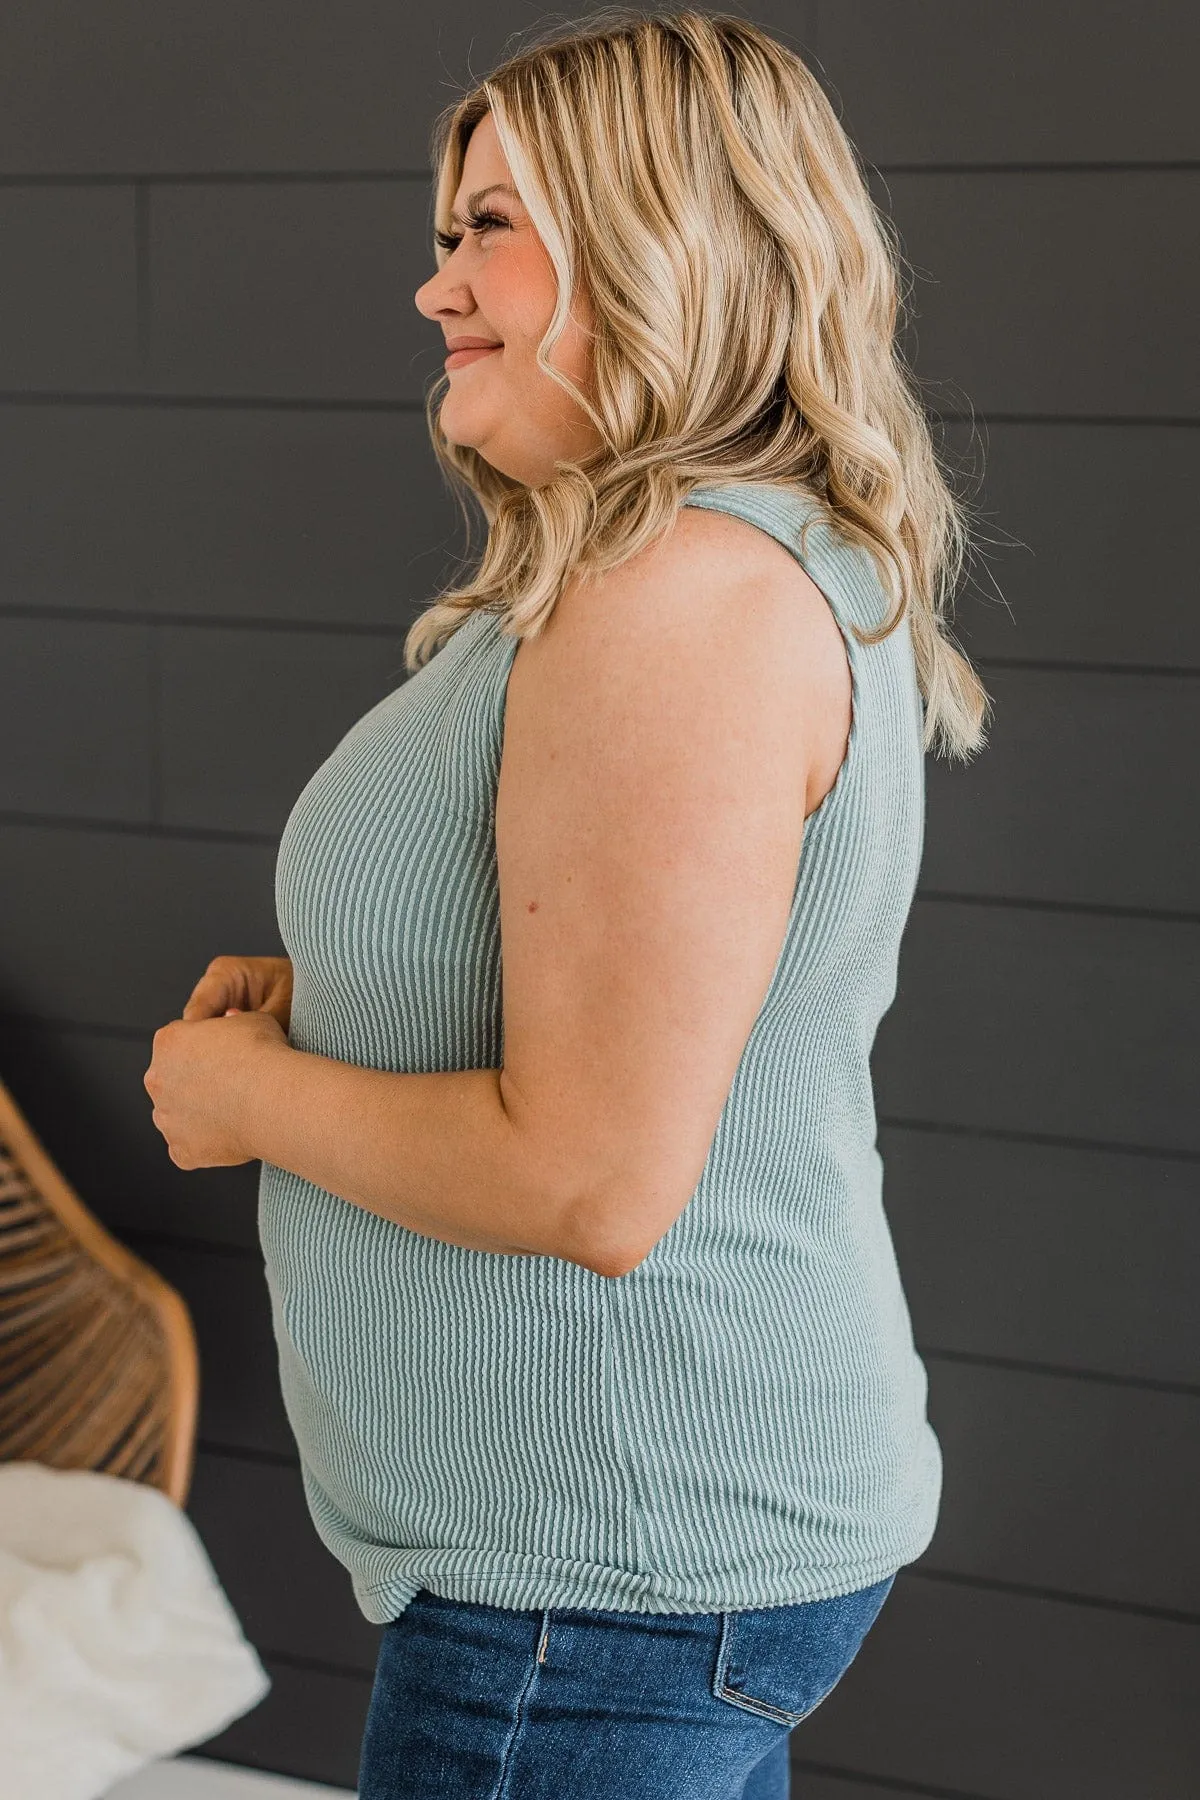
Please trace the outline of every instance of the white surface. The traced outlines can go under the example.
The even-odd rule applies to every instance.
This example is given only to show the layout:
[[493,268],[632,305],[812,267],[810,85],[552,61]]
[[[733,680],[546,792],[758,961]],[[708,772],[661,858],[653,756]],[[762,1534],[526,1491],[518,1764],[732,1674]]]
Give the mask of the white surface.
[[184,1757],[152,1765],[113,1786],[105,1800],[356,1800],[352,1792],[218,1763],[208,1759]]
[[227,1598],[191,1521],[166,1495],[147,1485],[87,1470],[64,1471],[20,1460],[0,1467],[0,1800],[95,1800],[154,1760],[169,1758],[205,1742],[259,1703],[271,1683]]

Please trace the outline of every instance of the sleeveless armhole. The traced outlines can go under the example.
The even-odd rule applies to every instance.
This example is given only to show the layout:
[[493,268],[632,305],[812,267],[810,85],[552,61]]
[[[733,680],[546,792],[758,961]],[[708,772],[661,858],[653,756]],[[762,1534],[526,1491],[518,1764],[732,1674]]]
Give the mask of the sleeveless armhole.
[[852,611],[841,592],[835,559],[849,548],[834,544],[817,547],[812,540],[821,531],[828,540],[829,533],[820,502],[814,497],[768,484],[739,484],[702,485],[691,490],[681,504],[731,514],[761,529],[790,552],[824,597],[844,642],[851,679],[851,721],[845,750],[831,788],[804,821],[805,843],[836,808],[850,782],[852,765],[857,766],[861,736],[862,682],[858,655],[862,648],[851,629]]

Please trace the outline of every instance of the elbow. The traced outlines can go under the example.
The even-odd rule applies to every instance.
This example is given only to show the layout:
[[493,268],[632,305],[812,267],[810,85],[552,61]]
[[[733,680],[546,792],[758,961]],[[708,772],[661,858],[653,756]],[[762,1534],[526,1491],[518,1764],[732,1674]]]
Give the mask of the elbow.
[[606,1279],[619,1279],[632,1273],[646,1260],[685,1209],[695,1184],[686,1193],[674,1192],[667,1175],[656,1181],[645,1180],[627,1166],[622,1174],[594,1178],[587,1191],[587,1199],[579,1199],[563,1216],[571,1218],[574,1229],[566,1236],[582,1253],[566,1252],[574,1259]]
[[635,1244],[627,1220],[623,1220],[612,1203],[606,1205],[594,1199],[584,1214],[589,1223],[577,1240],[584,1244],[587,1253],[579,1259],[594,1273],[609,1279],[619,1279],[633,1272],[647,1256],[653,1244],[646,1241],[644,1232]]
[[[571,1227],[561,1233],[558,1254],[597,1275],[610,1279],[618,1279],[632,1271],[641,1261],[645,1252],[631,1253],[626,1243],[610,1229],[597,1229],[595,1222],[595,1212],[593,1208],[575,1209],[568,1209],[565,1216],[573,1221]],[[581,1213],[588,1223],[579,1223]]]
[[627,1272],[627,1259],[615,1243],[613,1234],[596,1231],[596,1220],[604,1216],[596,1197],[600,1185],[592,1168],[583,1169],[560,1132],[538,1128],[532,1110],[504,1067],[499,1072],[500,1107],[507,1123],[512,1162],[510,1168],[511,1207],[520,1228],[511,1235],[525,1254],[547,1255],[601,1275],[615,1277]]
[[[501,1104],[519,1146],[517,1182],[521,1204],[528,1213],[532,1196],[538,1196],[532,1210],[538,1221],[536,1250],[573,1263],[607,1279],[618,1279],[634,1271],[653,1246],[645,1241],[644,1223],[648,1208],[630,1203],[629,1196],[635,1187],[627,1167],[596,1167],[594,1143],[584,1168],[584,1157],[556,1132],[534,1129],[530,1110],[505,1068],[499,1074]],[[631,1220],[642,1224],[641,1241],[634,1244]]]
[[587,1265],[593,1273],[609,1279],[618,1279],[632,1272],[643,1260],[642,1256],[616,1258],[600,1255],[592,1257]]
[[615,1208],[599,1199],[594,1188],[588,1188],[586,1196],[579,1190],[557,1207],[556,1255],[607,1279],[618,1279],[632,1272],[648,1253],[649,1245],[632,1249],[630,1239]]

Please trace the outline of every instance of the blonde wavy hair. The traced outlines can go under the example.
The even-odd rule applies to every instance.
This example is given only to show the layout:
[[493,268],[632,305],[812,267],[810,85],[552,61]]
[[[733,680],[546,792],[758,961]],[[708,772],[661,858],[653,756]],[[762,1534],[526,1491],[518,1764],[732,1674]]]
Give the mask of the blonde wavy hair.
[[[490,111],[516,187],[557,273],[558,303],[538,352],[539,367],[578,399],[604,446],[584,461],[559,461],[549,482],[530,487],[500,473],[474,449],[448,442],[437,423],[449,376],[439,377],[426,398],[426,416],[434,451],[471,527],[465,494],[474,493],[489,527],[485,546],[471,579],[443,590],[408,630],[404,666],[411,673],[476,609],[498,611],[510,636],[536,635],[569,579],[611,570],[667,532],[685,495],[696,485],[744,481],[805,488],[835,531],[872,554],[892,611],[873,634],[854,629],[862,644],[883,641],[908,613],[919,685],[925,704],[924,745],[965,761],[984,744],[989,695],[945,626],[969,545],[966,510],[945,479],[912,375],[895,343],[903,263],[893,225],[874,205],[855,151],[819,83],[799,56],[747,20],[689,10],[653,15],[613,7],[524,47],[437,118],[432,136],[436,227],[447,232],[472,128]],[[564,325],[576,283],[582,283],[594,312],[593,401],[545,359]]]

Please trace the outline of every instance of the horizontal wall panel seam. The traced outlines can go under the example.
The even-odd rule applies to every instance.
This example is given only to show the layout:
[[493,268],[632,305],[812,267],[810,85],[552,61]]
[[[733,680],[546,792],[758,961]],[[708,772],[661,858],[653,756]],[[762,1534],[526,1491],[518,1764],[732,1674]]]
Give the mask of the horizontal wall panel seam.
[[1185,1146],[1109,1140],[1085,1135],[1024,1130],[975,1122],[933,1121],[895,1113],[880,1113],[879,1123],[882,1128],[940,1133],[977,1140],[1037,1145],[1191,1164],[1200,1163],[1200,1151]]
[[[0,825],[85,834],[107,833],[138,836],[150,842],[157,839],[254,846],[269,848],[279,842],[276,834],[232,829],[228,827],[184,826],[141,820],[97,819],[79,815],[15,811],[0,811]],[[1004,913],[1015,911],[1188,926],[1200,924],[1200,914],[1162,909],[989,893],[950,893],[917,887],[914,900],[919,903],[993,909]]]
[[1033,912],[1187,925],[1200,924],[1200,913],[1102,903],[985,893],[953,892],[917,887],[916,901],[937,905],[953,905],[989,908],[1006,911],[1017,910]]
[[1124,1388],[1172,1394],[1190,1398],[1200,1398],[1200,1384],[1146,1376],[1129,1375],[1114,1370],[1068,1365],[980,1352],[943,1349],[918,1339],[918,1350],[926,1360],[1016,1373],[1041,1375],[1058,1379],[1091,1382],[1108,1388]]
[[[53,619],[90,624],[143,624],[199,631],[265,632],[296,635],[370,637],[400,645],[407,633],[402,628],[350,620],[313,620],[301,616],[289,617],[224,614],[210,611],[184,611],[173,613],[149,607],[88,607],[59,602],[44,603],[0,601],[0,618],[35,620]],[[1200,677],[1200,664],[1147,664],[976,654],[971,659],[976,669],[1039,673],[1052,675],[1194,680]]]
[[129,389],[88,391],[59,388],[30,388],[0,390],[0,404],[31,404],[233,409],[275,411],[424,413],[424,402],[418,399],[311,396],[236,395],[213,392],[167,393]]
[[[128,185],[165,186],[210,185],[217,186],[380,183],[404,183],[433,184],[430,170],[382,169],[247,170],[183,171],[158,172],[139,170],[116,172],[0,173],[0,188]],[[1088,160],[903,162],[866,160],[869,169],[882,175],[937,176],[941,175],[1118,174],[1200,173],[1200,161],[1186,158],[1153,160]]]
[[875,1791],[883,1790],[901,1795],[913,1796],[915,1800],[997,1800],[995,1793],[986,1795],[978,1791],[938,1785],[931,1786],[827,1763],[793,1755],[790,1759],[790,1769],[803,1774],[829,1777],[845,1784],[846,1800],[854,1800],[854,1789],[864,1785]]
[[255,1646],[268,1668],[273,1663],[290,1668],[318,1674],[324,1674],[360,1682],[369,1687],[374,1673],[357,1666],[307,1657],[282,1650]]
[[1189,1164],[1200,1161],[1200,1152],[1178,1147],[1163,1147],[1074,1136],[972,1124],[937,1121],[880,1113],[879,1127],[916,1133],[939,1134],[984,1141],[993,1141],[1100,1152],[1116,1157],[1152,1158]]
[[[281,411],[410,413],[422,417],[425,403],[419,399],[340,396],[281,396],[211,392],[197,393],[126,389],[77,390],[35,387],[0,390],[0,405],[103,406]],[[967,413],[927,403],[923,408],[926,418],[936,424],[1015,424],[1019,425],[1194,428],[1200,425],[1200,415],[1121,413],[1032,412],[981,407]]]
[[[1200,1399],[1200,1384],[1126,1374],[1120,1371],[948,1348],[920,1339],[916,1346],[923,1359],[1022,1375],[1034,1375],[1098,1385],[1107,1388],[1140,1390]],[[262,1259],[257,1247],[161,1231],[127,1228],[119,1236],[131,1249],[151,1251],[156,1248],[218,1256],[256,1264]],[[244,1447],[205,1439],[202,1447],[216,1454],[252,1456]],[[265,1451],[261,1454],[273,1463],[295,1461],[287,1452]]]
[[1049,1588],[1039,1584],[1015,1582],[956,1571],[942,1570],[933,1565],[913,1564],[905,1573],[912,1578],[977,1591],[987,1591],[1106,1613],[1158,1620],[1187,1627],[1200,1627],[1200,1614],[1128,1601]]
[[196,1456],[214,1457],[259,1466],[285,1469],[295,1473],[299,1471],[299,1459],[297,1455],[229,1443],[200,1436],[196,1441]]

